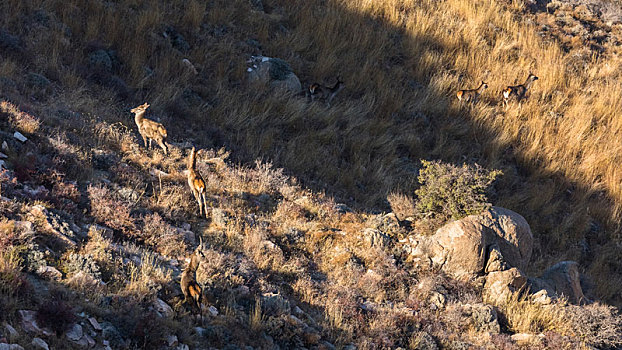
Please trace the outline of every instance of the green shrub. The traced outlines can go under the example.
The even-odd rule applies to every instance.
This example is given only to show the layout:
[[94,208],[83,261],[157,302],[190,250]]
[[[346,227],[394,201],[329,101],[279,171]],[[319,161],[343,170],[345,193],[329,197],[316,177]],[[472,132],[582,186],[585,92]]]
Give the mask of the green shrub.
[[486,192],[491,184],[502,172],[498,170],[489,171],[476,164],[472,165],[463,164],[461,167],[437,161],[430,161],[422,160],[423,168],[419,172],[418,180],[421,186],[414,192],[417,196],[416,211],[419,217],[445,220],[450,219],[459,219],[473,214],[477,214],[489,207]]

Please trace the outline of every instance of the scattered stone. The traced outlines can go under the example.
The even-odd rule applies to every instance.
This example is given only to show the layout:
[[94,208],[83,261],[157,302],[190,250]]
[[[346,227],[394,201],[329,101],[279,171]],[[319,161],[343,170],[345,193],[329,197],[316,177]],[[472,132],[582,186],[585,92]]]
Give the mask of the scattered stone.
[[83,336],[83,331],[82,326],[76,323],[77,324],[74,324],[70,330],[66,332],[66,335],[68,339],[73,341],[76,342],[80,340]]
[[37,337],[36,337],[32,340],[31,344],[36,348],[47,350],[49,350],[48,344],[42,339]]
[[5,154],[1,152],[0,153],[0,159],[5,159],[9,157]]
[[18,313],[21,318],[21,325],[23,330],[29,333],[42,334],[50,337],[53,333],[47,329],[39,327],[36,321],[36,311],[28,310],[19,310]]
[[217,308],[212,305],[210,306],[209,306],[208,310],[209,314],[213,317],[217,316],[219,313],[217,309]]
[[24,142],[28,140],[24,135],[17,131],[15,131],[13,135],[14,138],[23,143]]
[[162,300],[158,298],[157,297],[154,303],[154,307],[155,309],[166,317],[172,317],[176,314],[175,313],[171,307],[165,302]]
[[465,304],[463,307],[463,312],[468,316],[470,316],[474,329],[478,332],[488,332],[494,334],[500,334],[500,326],[498,320],[497,314],[495,310],[491,305],[481,304]]
[[167,338],[167,343],[169,347],[172,347],[178,345],[178,337],[175,335],[169,335]]
[[383,233],[376,229],[371,228],[367,228],[362,231],[364,240],[370,248],[384,248],[388,246],[391,242],[391,238],[387,235]]
[[518,333],[511,336],[511,339],[519,345],[523,346],[534,345],[539,345],[542,341],[544,336],[542,335],[537,335],[525,333]]
[[91,325],[92,326],[94,330],[98,331],[102,331],[103,329],[97,320],[93,317],[89,317],[88,320]]
[[7,141],[3,141],[2,144],[1,148],[2,148],[3,151],[7,152],[9,150]]
[[9,337],[9,340],[13,340],[18,337],[19,334],[16,329],[9,324],[5,324],[5,327],[4,327]]
[[430,294],[429,300],[430,304],[439,309],[441,309],[445,307],[446,303],[446,295],[437,291],[432,291]]
[[492,272],[486,276],[486,279],[483,292],[483,296],[485,301],[496,305],[501,303],[505,300],[510,297],[511,294],[520,290],[527,284],[527,278],[518,268],[512,268],[508,270],[502,271]]
[[577,262],[572,261],[563,261],[558,263],[546,270],[540,278],[529,279],[531,291],[538,292],[545,290],[548,297],[554,296],[557,297],[567,297],[569,302],[575,304],[581,304],[588,301],[583,293],[580,282],[580,275]]
[[197,75],[198,73],[197,69],[195,67],[191,62],[191,61],[185,58],[183,59],[182,60],[182,64],[184,64],[192,74]]
[[417,350],[437,350],[438,346],[436,342],[432,336],[426,332],[423,331],[416,334],[413,338],[412,345],[413,343],[412,349]]
[[39,275],[50,280],[58,281],[62,279],[62,273],[57,269],[51,266],[39,266],[39,267],[36,272]]
[[0,350],[23,350],[25,349],[21,346],[17,344],[14,344],[0,343]]

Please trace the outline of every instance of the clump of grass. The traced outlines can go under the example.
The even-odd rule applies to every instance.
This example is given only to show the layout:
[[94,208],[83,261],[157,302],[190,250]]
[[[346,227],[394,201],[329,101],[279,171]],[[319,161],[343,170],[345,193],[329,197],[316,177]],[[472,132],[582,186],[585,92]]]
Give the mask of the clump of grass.
[[52,330],[59,336],[67,330],[77,320],[73,308],[69,303],[55,297],[53,300],[43,303],[39,308],[37,312],[37,320],[41,326],[50,328]]
[[130,208],[129,204],[119,199],[106,186],[96,186],[90,185],[87,190],[91,205],[91,213],[96,220],[101,223],[106,225],[111,228],[127,234],[132,232],[136,226],[133,219],[130,215]]
[[549,331],[553,331],[564,335],[568,335],[572,334],[572,329],[568,322],[568,315],[563,302],[556,303],[549,305],[544,305],[530,300],[529,296],[518,293],[512,293],[499,305],[497,305],[500,311],[500,321],[511,331],[515,333],[526,333],[537,334]]
[[32,134],[38,131],[41,123],[39,119],[29,114],[22,111],[15,105],[7,101],[2,101],[0,104],[0,112],[4,114],[8,114],[8,119],[10,123],[14,128],[23,133],[28,134]]

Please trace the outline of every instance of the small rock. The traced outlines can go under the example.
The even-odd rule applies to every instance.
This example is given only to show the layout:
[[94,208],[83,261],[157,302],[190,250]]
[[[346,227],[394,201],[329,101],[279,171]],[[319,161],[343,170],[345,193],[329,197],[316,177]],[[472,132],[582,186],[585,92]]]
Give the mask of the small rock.
[[23,350],[25,349],[21,346],[17,344],[12,344],[0,343],[0,350]]
[[197,69],[195,67],[188,59],[184,58],[183,60],[182,58],[182,62],[188,69],[192,74],[197,75],[198,73]]
[[217,309],[217,308],[212,305],[210,306],[209,306],[208,310],[209,314],[213,317],[217,316],[219,313]]
[[9,340],[12,340],[18,336],[19,334],[16,329],[9,324],[5,324],[5,329],[7,334],[8,332]]
[[91,348],[95,346],[96,344],[95,340],[90,336],[87,334],[86,333],[82,339],[85,339],[89,348]]
[[365,228],[363,232],[364,239],[368,246],[372,248],[384,248],[390,243],[391,239],[389,236],[383,233],[378,230],[371,228]]
[[551,298],[545,288],[535,293],[530,296],[532,301],[540,304],[547,305],[551,303],[552,302],[552,298]]
[[437,350],[438,348],[436,342],[432,336],[426,332],[421,331],[413,337],[413,345],[412,349],[419,350]]
[[169,347],[172,347],[178,345],[178,337],[175,335],[169,335],[167,338],[167,343]]
[[32,340],[31,344],[37,348],[47,350],[49,350],[48,344],[42,339],[37,337],[36,337]]
[[497,314],[495,310],[491,305],[479,304],[464,304],[463,309],[465,314],[471,317],[472,324],[474,328],[477,332],[487,332],[497,334],[500,332],[500,326],[498,322]]
[[174,312],[172,308],[165,302],[160,299],[158,297],[154,303],[154,308],[159,312],[165,316],[168,317],[173,317],[175,313]]
[[36,272],[41,276],[49,279],[52,280],[58,281],[62,279],[62,273],[58,270],[55,268],[51,266],[40,266],[37,270]]
[[5,154],[1,152],[0,153],[0,157],[1,159],[5,159],[9,157]]
[[205,334],[206,330],[205,328],[201,327],[194,327],[195,332],[199,335],[202,336]]
[[485,269],[485,273],[487,273],[506,270],[510,267],[504,259],[499,247],[498,244],[494,243],[489,248],[489,256],[486,265]]
[[5,140],[4,142],[3,140],[2,145],[1,147],[3,151],[7,152],[9,148],[8,149],[8,144]]
[[189,346],[185,344],[179,344],[176,348],[176,350],[189,350]]
[[43,329],[39,327],[36,321],[36,311],[28,310],[19,310],[18,313],[21,318],[21,325],[24,330],[29,333],[43,334],[50,337],[53,333],[47,329]]
[[24,135],[17,131],[15,131],[13,135],[13,137],[17,139],[19,141],[23,143],[24,142],[28,140]]
[[79,341],[83,336],[83,331],[82,326],[76,323],[72,327],[66,334],[67,338],[75,342]]
[[532,345],[537,345],[541,343],[542,341],[543,335],[537,335],[525,333],[518,333],[511,336],[511,339],[519,345],[523,346]]
[[512,268],[505,271],[490,272],[486,277],[483,293],[484,300],[496,305],[501,303],[513,293],[522,289],[527,282],[527,278],[518,268]]
[[432,291],[430,294],[429,302],[433,305],[440,309],[444,308],[446,303],[446,297],[444,294],[437,291]]
[[101,326],[97,320],[93,317],[89,317],[88,320],[92,326],[96,331],[101,331],[103,330]]
[[0,160],[0,169],[5,168],[6,170],[5,162],[4,160]]

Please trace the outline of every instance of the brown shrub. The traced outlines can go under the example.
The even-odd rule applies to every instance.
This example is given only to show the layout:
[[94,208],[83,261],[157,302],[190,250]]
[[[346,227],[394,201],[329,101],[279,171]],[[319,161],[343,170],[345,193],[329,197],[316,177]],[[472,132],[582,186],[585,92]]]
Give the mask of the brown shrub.
[[0,104],[0,112],[5,113],[9,115],[9,121],[12,126],[16,129],[22,133],[29,134],[35,133],[39,129],[40,125],[39,119],[27,113],[21,111],[18,107],[11,103],[3,100]]
[[387,199],[391,207],[391,209],[399,220],[403,220],[408,217],[412,217],[416,214],[415,203],[413,198],[407,195],[394,192],[388,195]]
[[104,224],[109,227],[127,234],[131,233],[135,228],[135,224],[133,219],[130,215],[130,208],[128,203],[120,200],[106,187],[102,185],[98,186],[89,185],[87,191],[89,196],[91,208],[90,212],[97,221]]
[[187,254],[188,246],[184,240],[184,238],[178,230],[164,221],[158,213],[150,214],[143,217],[144,226],[137,234],[145,243],[155,247],[158,252],[166,256],[178,257]]

